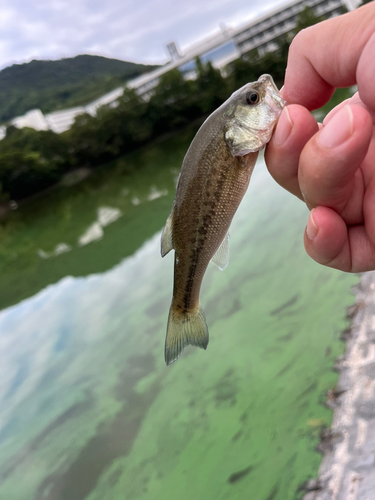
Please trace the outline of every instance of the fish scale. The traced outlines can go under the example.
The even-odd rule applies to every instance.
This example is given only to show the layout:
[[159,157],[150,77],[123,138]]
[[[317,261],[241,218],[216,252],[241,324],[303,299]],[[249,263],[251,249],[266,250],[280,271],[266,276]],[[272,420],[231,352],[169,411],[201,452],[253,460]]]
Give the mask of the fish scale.
[[185,347],[190,344],[206,349],[208,344],[208,330],[203,310],[200,305],[199,295],[204,274],[210,261],[214,262],[222,271],[227,265],[229,256],[228,251],[228,230],[234,215],[248,187],[251,175],[260,149],[268,142],[285,102],[280,95],[270,75],[263,75],[258,81],[246,85],[237,91],[204,122],[190,145],[183,162],[172,210],[162,234],[161,252],[163,257],[173,248],[175,253],[173,297],[168,320],[165,353],[166,364],[171,364],[178,358]]

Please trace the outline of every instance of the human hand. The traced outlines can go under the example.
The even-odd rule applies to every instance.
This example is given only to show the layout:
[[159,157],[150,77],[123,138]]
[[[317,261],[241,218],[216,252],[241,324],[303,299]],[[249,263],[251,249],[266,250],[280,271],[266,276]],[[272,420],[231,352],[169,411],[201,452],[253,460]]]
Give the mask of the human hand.
[[[348,272],[359,272],[375,268],[375,1],[350,13],[318,24],[300,32],[291,43],[284,86],[282,90],[283,96],[290,104],[282,113],[274,134],[267,148],[265,158],[270,173],[279,184],[304,201],[311,210],[304,236],[305,247],[308,254],[319,263]],[[358,93],[332,110],[325,119],[322,125],[318,124],[308,110],[316,109],[328,102],[337,87],[348,87],[358,83]]]

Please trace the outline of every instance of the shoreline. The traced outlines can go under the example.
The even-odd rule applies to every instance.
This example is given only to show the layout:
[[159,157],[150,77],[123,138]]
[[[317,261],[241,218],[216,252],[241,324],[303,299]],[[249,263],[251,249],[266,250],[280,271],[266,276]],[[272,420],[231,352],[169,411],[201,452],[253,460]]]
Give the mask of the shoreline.
[[[104,168],[113,167],[121,158],[128,157],[141,151],[167,141],[172,138],[192,128],[199,128],[210,114],[205,114],[182,127],[172,131],[167,132],[156,137],[140,147],[120,155],[105,163],[95,166],[88,166],[88,165],[76,167],[62,175],[60,180],[48,187],[36,192],[33,194],[24,198],[7,200],[0,203],[0,222],[5,221],[8,215],[20,207],[28,204],[40,198],[42,198],[59,189],[67,189],[80,183],[85,180],[95,172]],[[14,207],[10,206],[14,203]]]
[[351,320],[351,324],[343,333],[342,338],[346,343],[345,354],[337,360],[334,368],[339,372],[338,384],[327,395],[327,405],[334,409],[331,427],[323,431],[318,449],[323,455],[317,479],[309,481],[305,486],[306,493],[302,500],[368,500],[375,497],[375,327],[375,272],[367,272],[360,275],[360,281],[353,289],[355,296],[355,302],[347,311],[347,318]]

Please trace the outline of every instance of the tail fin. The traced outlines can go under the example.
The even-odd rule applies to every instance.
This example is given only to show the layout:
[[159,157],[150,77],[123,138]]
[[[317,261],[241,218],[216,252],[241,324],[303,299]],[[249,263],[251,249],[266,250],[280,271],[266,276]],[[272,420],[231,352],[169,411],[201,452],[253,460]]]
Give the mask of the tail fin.
[[209,338],[208,329],[204,313],[201,307],[193,311],[181,312],[174,309],[172,304],[169,314],[165,347],[165,361],[168,366],[178,359],[182,351],[187,345],[191,345],[206,349],[208,344]]

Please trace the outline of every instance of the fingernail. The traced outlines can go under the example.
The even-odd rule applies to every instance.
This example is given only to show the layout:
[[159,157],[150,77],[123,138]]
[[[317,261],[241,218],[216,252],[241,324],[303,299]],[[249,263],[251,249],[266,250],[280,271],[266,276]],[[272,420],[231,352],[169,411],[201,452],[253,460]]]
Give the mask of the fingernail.
[[346,105],[339,111],[336,114],[326,125],[324,125],[318,137],[318,141],[323,147],[330,148],[334,148],[344,143],[353,133],[353,114],[350,106]]
[[315,222],[313,215],[314,211],[314,210],[315,209],[311,210],[307,223],[306,230],[307,237],[311,240],[313,240],[317,234],[318,232],[318,227]]
[[332,109],[325,117],[323,121],[323,125],[329,124],[328,123],[344,106],[348,104],[349,100],[350,99],[346,99],[346,100],[342,102],[337,106]]
[[282,112],[274,134],[274,141],[276,145],[280,146],[285,143],[289,136],[291,132],[293,126],[293,122],[291,120],[287,107],[285,107]]

